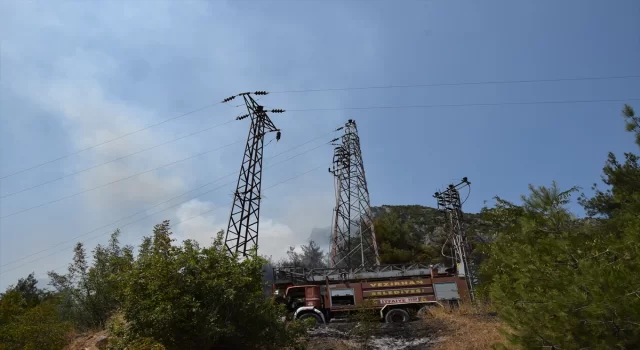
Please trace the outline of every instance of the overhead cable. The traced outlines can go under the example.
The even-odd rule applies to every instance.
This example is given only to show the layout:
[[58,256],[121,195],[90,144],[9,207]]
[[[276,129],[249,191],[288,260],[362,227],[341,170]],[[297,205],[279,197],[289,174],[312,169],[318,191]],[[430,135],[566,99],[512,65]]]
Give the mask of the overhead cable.
[[320,111],[332,111],[355,110],[395,109],[416,108],[458,107],[470,107],[493,106],[520,105],[531,105],[554,104],[592,103],[616,102],[621,103],[631,101],[638,101],[640,98],[627,98],[625,99],[611,99],[577,100],[540,101],[516,102],[479,103],[457,104],[441,104],[419,105],[407,105],[385,106],[347,107],[325,108],[288,109],[287,112],[297,112]]
[[111,163],[122,160],[129,157],[166,145],[216,128],[231,123],[236,119],[231,119],[221,124],[220,124],[196,131],[186,135],[152,146],[109,161],[105,162],[59,177],[58,178],[29,187],[4,195],[0,196],[0,199],[6,198],[17,194],[49,184],[63,179],[72,176],[91,170],[92,170]]
[[[26,259],[35,255],[42,253],[59,246],[76,240],[87,235],[103,229],[110,226],[148,211],[159,206],[170,202],[189,193],[196,191],[233,175],[237,175],[238,171],[235,171],[173,197],[153,205],[128,216],[117,220],[77,236],[69,240],[64,241],[50,247],[22,257],[16,260],[3,264],[0,267],[4,267]],[[141,218],[122,226],[123,227],[139,221],[171,208],[181,205],[204,195],[215,191],[228,184],[234,183],[236,181],[231,181],[211,190],[202,193],[185,201],[179,203],[168,207],[158,212],[147,215]],[[331,132],[324,134],[272,156],[268,160],[272,159],[308,144],[335,132],[333,129]],[[295,155],[264,168],[268,169],[327,145],[324,143],[320,145]],[[30,263],[39,260],[41,258],[28,262]]]
[[209,104],[204,106],[187,112],[174,117],[169,118],[161,121],[133,131],[116,137],[93,145],[51,160],[36,164],[28,168],[23,169],[0,177],[0,180],[46,165],[69,157],[92,149],[112,142],[132,135],[149,129],[186,116],[206,109],[222,103],[222,101],[217,103]]
[[[227,207],[233,203],[231,202],[215,207],[212,209],[205,211],[181,221],[171,225],[172,228],[195,218],[203,216],[216,210],[225,207]],[[45,256],[32,260],[28,262],[6,270],[0,272],[0,276],[1,275],[40,260],[46,257],[48,257],[67,250],[72,249],[72,247],[66,247],[66,248],[59,250]],[[295,179],[312,172],[324,167],[326,165],[322,165],[294,176],[265,188],[262,190],[267,190],[271,188],[275,187],[287,182]],[[129,225],[139,221],[152,215],[154,215],[167,209],[169,208],[163,210],[142,218],[128,223],[124,225],[120,226],[120,228],[125,227]],[[83,243],[94,239],[102,236],[106,234],[113,233],[110,231],[88,239],[83,242]],[[62,268],[66,266],[66,265],[53,269],[54,271]]]

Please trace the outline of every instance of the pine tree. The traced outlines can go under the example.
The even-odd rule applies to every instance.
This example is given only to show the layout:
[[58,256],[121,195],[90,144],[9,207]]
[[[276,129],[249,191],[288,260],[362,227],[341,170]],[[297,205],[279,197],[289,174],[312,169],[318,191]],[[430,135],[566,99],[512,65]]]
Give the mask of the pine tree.
[[[577,220],[566,208],[570,196],[576,189],[561,192],[555,183],[550,187],[530,187],[530,194],[522,199],[523,205],[516,205],[498,198],[494,208],[484,210],[484,217],[495,228],[494,235],[495,241],[485,247],[488,258],[482,266],[481,279],[500,316],[514,330],[509,339],[525,348],[554,347],[558,349],[601,348],[631,349],[640,348],[640,329],[638,319],[640,312],[640,223],[640,169],[637,156],[627,152],[625,163],[620,164],[612,153],[604,169],[603,182],[610,187],[604,191],[597,190],[593,197],[582,196],[580,201],[591,218]],[[627,130],[636,132],[636,137],[639,130],[627,126]]]

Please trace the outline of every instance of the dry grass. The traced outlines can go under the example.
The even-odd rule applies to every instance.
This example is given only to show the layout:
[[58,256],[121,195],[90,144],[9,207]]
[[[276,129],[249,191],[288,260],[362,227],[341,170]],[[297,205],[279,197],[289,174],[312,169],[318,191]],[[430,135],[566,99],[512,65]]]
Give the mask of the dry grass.
[[499,321],[497,317],[493,315],[491,307],[486,305],[474,306],[464,305],[457,309],[439,308],[433,309],[427,322],[432,323],[443,331],[439,334],[446,334],[442,337],[441,341],[434,345],[433,350],[482,350],[493,349],[495,344],[503,344],[509,349],[513,349],[508,344],[500,329],[506,329],[505,325]]

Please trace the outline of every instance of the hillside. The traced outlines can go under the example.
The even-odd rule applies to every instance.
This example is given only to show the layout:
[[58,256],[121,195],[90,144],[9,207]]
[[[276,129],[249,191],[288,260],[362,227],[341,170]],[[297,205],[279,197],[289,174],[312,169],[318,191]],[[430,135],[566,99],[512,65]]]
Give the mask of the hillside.
[[[441,250],[447,239],[447,235],[443,229],[444,221],[444,215],[435,208],[419,205],[384,205],[377,207],[372,207],[376,232],[376,236],[380,250],[381,258],[384,263],[403,263],[415,261],[429,261],[447,263],[442,257]],[[464,213],[464,225],[470,241],[477,241],[479,237],[485,236],[489,229],[477,213]]]
[[[441,235],[440,229],[444,222],[443,214],[435,208],[421,205],[384,205],[376,207],[371,207],[374,220],[380,218],[390,215],[396,215],[400,218],[402,223],[404,223],[410,227],[418,240],[427,243],[433,242],[434,236]],[[465,227],[471,232],[481,231],[482,221],[479,213],[464,213],[464,219]]]

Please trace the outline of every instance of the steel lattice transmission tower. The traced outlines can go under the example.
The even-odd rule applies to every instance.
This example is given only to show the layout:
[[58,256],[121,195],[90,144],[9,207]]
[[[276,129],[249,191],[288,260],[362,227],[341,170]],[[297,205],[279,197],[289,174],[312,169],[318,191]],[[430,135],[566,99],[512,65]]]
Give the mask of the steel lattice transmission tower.
[[342,142],[335,144],[333,160],[333,166],[328,170],[334,175],[336,195],[336,205],[334,214],[331,255],[332,267],[344,267],[349,268],[359,266],[370,266],[379,265],[379,257],[376,242],[369,197],[358,133],[356,124],[354,120],[349,120],[342,129],[344,129],[343,137],[333,140]]
[[468,258],[469,247],[466,234],[464,227],[464,219],[462,209],[462,203],[460,197],[460,190],[471,185],[465,176],[461,182],[455,185],[451,183],[447,189],[441,192],[436,192],[434,195],[437,201],[438,209],[445,214],[445,226],[453,251],[453,259],[455,259],[458,276],[466,279],[470,295],[472,301],[475,300],[474,286],[476,279],[474,266],[471,265]]
[[234,196],[234,198],[225,238],[225,246],[229,253],[238,253],[242,256],[246,256],[250,250],[258,244],[258,236],[261,194],[263,152],[264,146],[264,136],[270,132],[276,132],[276,140],[280,140],[281,132],[275,126],[266,113],[283,113],[283,109],[275,109],[268,111],[258,104],[251,95],[268,95],[266,91],[257,91],[253,93],[243,93],[227,98],[222,102],[228,102],[238,97],[243,97],[248,113],[235,119],[240,120],[250,118],[251,122],[243,159]]

